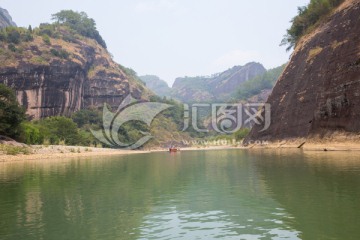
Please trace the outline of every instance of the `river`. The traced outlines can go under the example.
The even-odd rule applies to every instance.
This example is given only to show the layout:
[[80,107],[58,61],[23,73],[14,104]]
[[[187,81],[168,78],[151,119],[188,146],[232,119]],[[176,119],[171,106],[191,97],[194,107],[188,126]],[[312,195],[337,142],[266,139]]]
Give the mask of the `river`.
[[190,151],[173,154],[167,153],[156,153],[90,158],[0,163],[0,240],[41,239],[61,240],[66,239],[102,240],[125,239],[321,239],[360,239],[360,154],[347,152],[303,152],[299,150],[211,150],[207,151]]

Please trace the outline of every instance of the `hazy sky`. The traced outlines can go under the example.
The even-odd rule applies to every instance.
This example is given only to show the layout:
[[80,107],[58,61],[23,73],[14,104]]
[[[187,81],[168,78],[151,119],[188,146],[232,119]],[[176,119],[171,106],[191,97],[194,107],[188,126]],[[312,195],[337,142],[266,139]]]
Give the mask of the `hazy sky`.
[[202,75],[207,75],[223,71],[235,65],[243,65],[250,61],[256,61],[261,63],[267,68],[276,67],[286,62],[289,58],[290,53],[285,51],[285,47],[279,47],[282,38],[290,24],[289,21],[297,14],[297,7],[307,5],[309,0],[202,0],[67,0],[0,0],[0,7],[6,8],[19,26],[37,26],[43,22],[49,22],[52,14],[64,9],[69,9],[85,12],[97,22],[98,29],[107,43],[109,51],[113,54],[116,61],[125,66],[133,68],[139,75],[150,74],[157,75],[172,85],[176,77]]

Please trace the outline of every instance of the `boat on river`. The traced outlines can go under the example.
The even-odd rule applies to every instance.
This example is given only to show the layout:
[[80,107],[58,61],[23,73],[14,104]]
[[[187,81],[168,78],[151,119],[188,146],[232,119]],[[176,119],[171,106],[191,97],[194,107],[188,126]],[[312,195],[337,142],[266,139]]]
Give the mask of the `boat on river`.
[[174,153],[180,151],[180,149],[171,147],[170,149],[169,147],[169,152],[172,153]]

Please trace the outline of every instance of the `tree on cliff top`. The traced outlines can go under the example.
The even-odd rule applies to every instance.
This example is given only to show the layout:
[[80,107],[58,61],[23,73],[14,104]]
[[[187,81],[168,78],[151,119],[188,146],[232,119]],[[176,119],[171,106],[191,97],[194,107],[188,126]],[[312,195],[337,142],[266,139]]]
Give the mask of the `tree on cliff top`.
[[21,128],[20,124],[25,118],[25,111],[19,105],[16,98],[15,94],[13,90],[2,84],[0,84],[0,135],[4,135],[13,138],[17,138],[21,132]]
[[300,7],[298,9],[298,15],[291,20],[292,25],[287,31],[287,33],[281,43],[281,45],[288,45],[287,51],[296,46],[301,37],[310,32],[314,27],[320,21],[325,17],[334,9],[341,4],[345,0],[311,0],[308,6]]
[[84,12],[77,12],[70,10],[64,10],[52,15],[52,20],[53,20],[60,24],[63,24],[69,27],[74,30],[81,35],[87,37],[91,38],[97,41],[102,47],[107,48],[106,44],[102,37],[100,35],[96,27],[96,23],[95,23],[94,19],[88,17],[88,15]]

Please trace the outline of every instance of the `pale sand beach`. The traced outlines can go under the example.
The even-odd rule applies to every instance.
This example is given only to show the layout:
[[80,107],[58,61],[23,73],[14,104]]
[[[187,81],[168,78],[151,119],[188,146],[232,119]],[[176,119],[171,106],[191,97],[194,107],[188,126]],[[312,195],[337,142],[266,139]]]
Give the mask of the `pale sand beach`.
[[53,145],[49,146],[30,146],[32,153],[28,154],[8,155],[4,154],[0,154],[0,162],[16,161],[27,160],[46,160],[64,158],[84,157],[99,156],[121,155],[134,154],[145,153],[150,151],[128,150],[111,149],[103,148],[88,147],[68,146],[64,146]]
[[328,141],[324,140],[308,139],[296,139],[292,140],[280,141],[275,142],[271,142],[264,144],[253,144],[246,147],[252,149],[297,149],[305,151],[360,151],[360,141],[354,141],[350,139],[346,141],[347,140],[336,140]]
[[[166,152],[169,150],[165,148],[148,149],[144,150],[129,150],[113,149],[89,147],[68,146],[52,145],[50,146],[30,146],[32,153],[28,154],[8,155],[0,152],[0,162],[18,161],[27,160],[47,160],[65,158],[85,157],[106,156],[137,154],[141,154],[155,152]],[[299,149],[299,151],[360,151],[360,142],[356,141],[326,141],[314,140],[297,139],[292,140],[273,142],[268,142],[264,144],[253,144],[246,146],[211,146],[191,147],[181,148],[180,151],[197,151],[233,149],[245,149],[249,150],[254,149]]]
[[[169,150],[165,148],[148,149],[144,150],[129,150],[113,149],[101,148],[89,147],[67,146],[56,145],[46,146],[42,146],[30,146],[32,153],[28,154],[8,155],[0,153],[0,162],[20,161],[25,160],[47,160],[63,158],[91,157],[100,156],[113,156],[118,155],[141,154],[155,152],[166,152]],[[212,150],[231,149],[238,149],[238,147],[228,146],[208,146],[206,147],[195,147],[181,148],[180,151]]]

